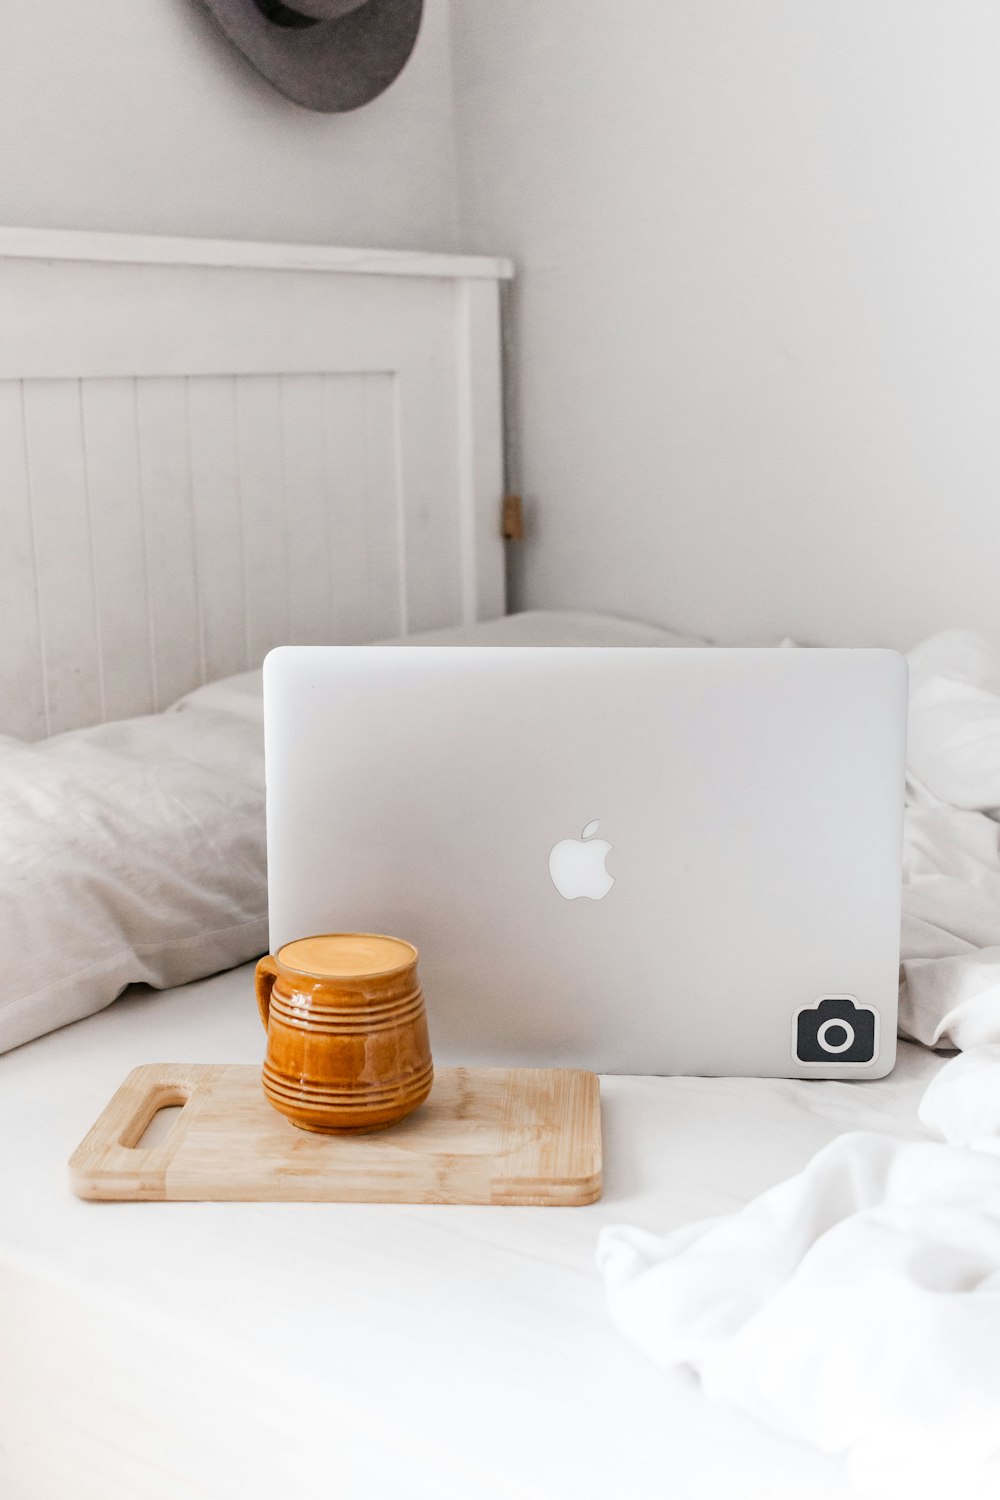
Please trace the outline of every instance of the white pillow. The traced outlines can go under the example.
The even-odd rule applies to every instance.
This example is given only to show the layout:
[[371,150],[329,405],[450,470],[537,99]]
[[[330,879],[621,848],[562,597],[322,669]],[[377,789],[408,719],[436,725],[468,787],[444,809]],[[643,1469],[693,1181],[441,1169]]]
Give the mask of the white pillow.
[[4,962],[0,1001],[0,1052],[106,1007],[133,981],[167,988],[242,962],[264,951],[267,945],[263,764],[259,705],[250,717],[181,704],[178,711],[75,731],[32,745],[0,739],[0,925]]
[[[0,1052],[106,1007],[133,981],[169,988],[251,959],[267,949],[261,673],[257,670],[197,689],[164,714],[97,726],[30,745],[0,738],[0,933],[6,967],[0,991]],[[695,642],[642,623],[586,614],[534,612],[409,637],[410,644],[664,645]]]

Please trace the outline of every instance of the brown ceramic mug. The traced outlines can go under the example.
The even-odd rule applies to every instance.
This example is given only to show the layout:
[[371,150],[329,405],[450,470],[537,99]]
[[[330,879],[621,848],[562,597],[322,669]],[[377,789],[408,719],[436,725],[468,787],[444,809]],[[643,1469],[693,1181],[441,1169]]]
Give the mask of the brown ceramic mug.
[[417,971],[418,951],[409,943],[387,935],[346,933],[296,939],[258,961],[255,978],[258,1006],[268,1036],[262,1083],[267,1100],[297,1126],[312,1131],[338,1133],[380,1129],[404,1118],[428,1098],[433,1076],[425,1009]]

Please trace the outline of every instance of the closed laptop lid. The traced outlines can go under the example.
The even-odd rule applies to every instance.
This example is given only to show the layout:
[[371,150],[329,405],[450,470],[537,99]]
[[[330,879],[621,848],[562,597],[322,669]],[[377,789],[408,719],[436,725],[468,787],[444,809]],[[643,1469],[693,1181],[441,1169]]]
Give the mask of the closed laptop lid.
[[277,649],[264,665],[271,945],[322,931],[383,931],[417,944],[435,1055],[444,1062],[589,1066],[600,1071],[858,1077],[880,1076],[892,1066],[895,1044],[907,670],[897,653],[873,650],[388,647],[310,647]]

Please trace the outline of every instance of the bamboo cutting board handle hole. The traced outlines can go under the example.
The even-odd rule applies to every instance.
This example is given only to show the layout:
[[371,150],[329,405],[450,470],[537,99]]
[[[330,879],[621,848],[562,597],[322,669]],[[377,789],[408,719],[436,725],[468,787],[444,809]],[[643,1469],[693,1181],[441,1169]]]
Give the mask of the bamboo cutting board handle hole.
[[165,1084],[155,1088],[143,1098],[119,1135],[119,1145],[132,1149],[143,1149],[164,1144],[171,1133],[183,1108],[189,1101],[191,1090],[178,1084]]

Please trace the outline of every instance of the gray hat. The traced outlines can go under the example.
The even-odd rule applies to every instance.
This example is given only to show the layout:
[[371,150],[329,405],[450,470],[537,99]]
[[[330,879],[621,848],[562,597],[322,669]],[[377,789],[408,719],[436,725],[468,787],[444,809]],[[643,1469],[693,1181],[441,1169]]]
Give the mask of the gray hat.
[[349,111],[367,103],[387,88],[400,73],[414,47],[420,24],[423,0],[294,0],[292,5],[279,0],[202,0],[228,37],[264,78],[289,98],[309,109],[327,112]]

